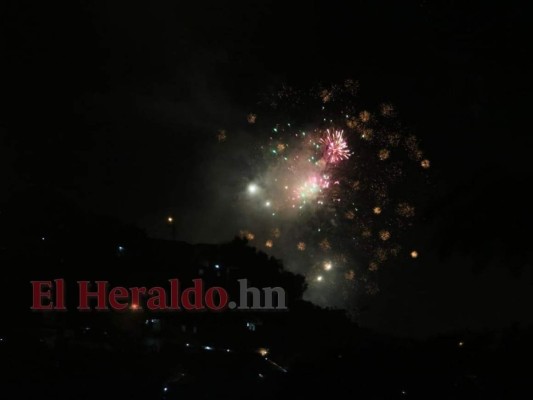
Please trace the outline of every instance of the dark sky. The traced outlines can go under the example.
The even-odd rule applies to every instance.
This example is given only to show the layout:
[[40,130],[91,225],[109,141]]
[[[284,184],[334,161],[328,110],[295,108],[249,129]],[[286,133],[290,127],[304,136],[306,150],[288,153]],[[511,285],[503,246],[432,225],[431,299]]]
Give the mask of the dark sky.
[[[532,281],[523,274],[523,265],[531,265],[523,247],[528,245],[520,229],[528,227],[530,202],[522,192],[530,180],[530,63],[526,13],[521,6],[507,3],[448,1],[433,2],[309,1],[298,5],[287,2],[163,2],[138,4],[107,2],[72,1],[58,6],[44,2],[8,2],[2,5],[3,115],[0,125],[0,201],[34,184],[62,193],[89,211],[111,215],[148,229],[150,235],[163,235],[165,214],[181,215],[178,236],[189,241],[221,240],[231,232],[216,229],[218,221],[206,221],[205,212],[218,192],[212,185],[210,160],[218,129],[231,127],[232,121],[245,118],[260,95],[283,84],[306,86],[352,78],[360,81],[362,99],[370,104],[388,100],[396,105],[403,123],[419,137],[432,162],[436,198],[426,227],[434,236],[434,248],[446,248],[447,252],[433,251],[425,270],[391,277],[390,295],[380,297],[369,320],[380,319],[381,311],[401,307],[412,320],[425,319],[432,333],[442,326],[463,327],[475,316],[484,315],[474,327],[506,324],[511,320],[527,319],[526,297]],[[495,242],[505,262],[495,270],[475,267],[479,255],[487,256],[487,244]],[[457,300],[447,298],[449,285],[456,283]],[[227,160],[233,169],[239,162],[238,156]],[[492,318],[495,306],[499,314],[517,316]],[[389,317],[386,329],[395,330],[394,321]],[[489,252],[489,262],[497,257]]]

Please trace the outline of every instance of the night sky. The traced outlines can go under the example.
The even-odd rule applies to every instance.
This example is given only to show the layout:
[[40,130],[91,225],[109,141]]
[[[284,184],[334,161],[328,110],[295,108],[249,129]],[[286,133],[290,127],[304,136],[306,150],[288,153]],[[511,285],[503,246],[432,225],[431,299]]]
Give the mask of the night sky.
[[[507,3],[465,5],[463,1],[421,2],[309,2],[299,5],[282,2],[167,2],[144,4],[72,1],[66,5],[13,3],[2,5],[3,112],[0,127],[0,202],[33,187],[67,197],[84,210],[112,216],[145,229],[150,236],[168,239],[167,215],[176,217],[176,239],[192,242],[218,242],[230,240],[242,227],[231,194],[248,182],[249,149],[257,139],[246,132],[246,115],[255,111],[258,99],[285,84],[302,88],[354,79],[359,82],[361,102],[373,107],[385,101],[395,105],[401,123],[417,136],[431,162],[430,196],[416,231],[422,256],[414,263],[390,268],[382,274],[381,292],[358,306],[359,323],[382,331],[417,336],[463,329],[497,328],[532,322],[531,252],[529,239],[531,195],[524,192],[531,181],[530,76],[526,12],[520,6]],[[229,141],[240,142],[229,151],[222,151],[216,132],[225,128]]]

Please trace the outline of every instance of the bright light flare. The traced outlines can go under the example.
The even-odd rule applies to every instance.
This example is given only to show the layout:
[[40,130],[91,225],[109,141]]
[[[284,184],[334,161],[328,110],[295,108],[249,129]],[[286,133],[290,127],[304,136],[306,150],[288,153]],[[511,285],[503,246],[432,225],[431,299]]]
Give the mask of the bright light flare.
[[259,189],[259,187],[254,183],[250,183],[252,184],[249,184],[247,189],[249,194],[253,195],[257,193]]
[[262,356],[265,357],[269,354],[269,350],[266,348],[260,348],[256,351]]

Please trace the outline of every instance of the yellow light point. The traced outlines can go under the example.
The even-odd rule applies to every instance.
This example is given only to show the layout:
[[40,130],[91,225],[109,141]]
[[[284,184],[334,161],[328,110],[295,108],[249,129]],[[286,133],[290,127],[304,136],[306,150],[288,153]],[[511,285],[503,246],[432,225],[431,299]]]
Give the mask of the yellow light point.
[[261,356],[266,357],[269,353],[269,349],[265,348],[259,348],[257,351]]
[[373,212],[374,214],[378,215],[382,213],[382,209],[379,207],[374,207]]
[[319,282],[323,281],[323,276],[319,275],[316,279],[317,282]]
[[379,234],[381,240],[385,241],[389,240],[391,236],[390,232],[386,230],[381,230]]
[[168,223],[173,223],[173,217],[170,217],[170,215],[167,219]]
[[371,114],[367,111],[365,110],[360,112],[359,117],[362,122],[368,122],[370,120]]
[[368,141],[372,139],[373,135],[373,130],[371,129],[365,128],[361,130],[361,138],[366,140]]
[[346,273],[345,274],[345,279],[351,281],[353,281],[355,278],[355,272],[352,270],[351,270]]
[[347,119],[346,124],[348,127],[353,129],[357,127],[357,121],[354,117]]
[[327,251],[331,249],[331,247],[330,243],[327,238],[324,238],[319,244],[320,248],[324,251]]
[[324,263],[324,270],[327,271],[331,270],[332,268],[332,263],[329,261],[328,261]]
[[459,341],[458,344],[459,347],[463,347],[465,343],[463,341]]
[[297,245],[297,249],[300,251],[305,251],[306,247],[306,244],[303,242],[299,242]]
[[425,169],[426,169],[430,168],[430,161],[431,160],[425,159],[421,161],[421,166]]
[[327,90],[328,89],[325,89],[320,92],[320,96],[323,102],[326,103],[330,101],[332,96],[332,92]]
[[272,248],[273,246],[273,241],[271,240],[267,240],[265,244],[266,247],[268,248]]
[[415,250],[414,250],[410,253],[411,257],[411,258],[415,259],[418,258],[419,255],[417,251]]
[[390,154],[389,150],[385,149],[381,149],[379,153],[379,159],[382,161],[387,160],[389,158]]

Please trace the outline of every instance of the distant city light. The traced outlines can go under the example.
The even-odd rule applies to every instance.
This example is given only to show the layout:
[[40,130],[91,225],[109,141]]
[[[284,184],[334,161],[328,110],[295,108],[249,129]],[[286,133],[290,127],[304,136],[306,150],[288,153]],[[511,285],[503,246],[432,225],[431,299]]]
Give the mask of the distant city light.
[[323,276],[320,275],[315,279],[319,282],[321,282],[323,280]]
[[168,224],[169,223],[173,223],[173,217],[169,216],[167,219]]

